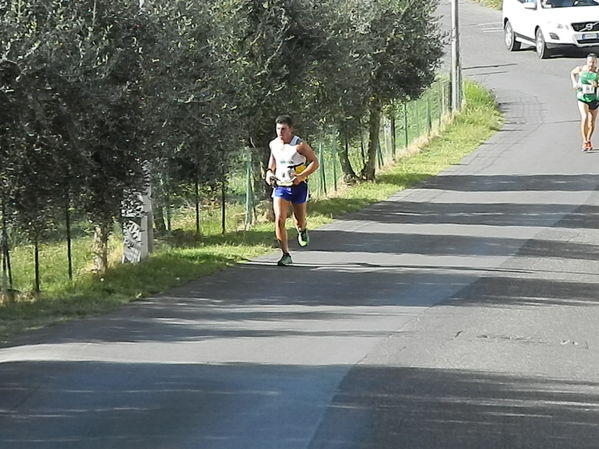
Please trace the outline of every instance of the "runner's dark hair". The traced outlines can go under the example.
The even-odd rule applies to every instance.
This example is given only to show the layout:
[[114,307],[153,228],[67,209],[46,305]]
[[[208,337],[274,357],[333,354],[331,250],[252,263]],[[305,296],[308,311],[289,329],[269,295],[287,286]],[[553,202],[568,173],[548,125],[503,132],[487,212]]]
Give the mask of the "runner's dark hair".
[[277,117],[275,121],[276,124],[285,124],[292,128],[293,124],[291,116],[287,114],[282,114]]

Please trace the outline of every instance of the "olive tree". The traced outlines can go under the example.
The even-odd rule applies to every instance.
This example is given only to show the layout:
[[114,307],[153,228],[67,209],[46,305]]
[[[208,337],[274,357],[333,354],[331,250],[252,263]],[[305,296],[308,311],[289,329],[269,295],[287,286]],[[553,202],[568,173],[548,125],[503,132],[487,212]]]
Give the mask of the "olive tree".
[[310,81],[316,78],[310,74],[318,70],[318,61],[327,50],[324,44],[326,33],[319,3],[314,0],[225,0],[216,3],[214,9],[215,32],[212,48],[222,65],[221,70],[229,88],[227,93],[236,111],[237,119],[234,125],[241,129],[244,144],[252,148],[252,159],[257,176],[255,190],[265,197],[267,192],[261,178],[269,156],[268,143],[274,136],[274,118],[281,113],[288,113],[297,118],[303,131],[315,130],[321,120],[323,112],[312,105],[310,90],[316,88]]
[[369,137],[367,159],[361,174],[366,180],[373,180],[375,175],[376,152],[379,142],[379,133],[383,107],[395,100],[418,97],[423,90],[435,81],[435,69],[440,65],[443,46],[443,37],[437,21],[434,17],[436,2],[430,2],[423,9],[421,3],[413,0],[373,0],[371,11],[363,11],[361,18],[368,27],[369,56],[368,69],[363,75],[367,81],[362,97],[368,100],[368,127]]

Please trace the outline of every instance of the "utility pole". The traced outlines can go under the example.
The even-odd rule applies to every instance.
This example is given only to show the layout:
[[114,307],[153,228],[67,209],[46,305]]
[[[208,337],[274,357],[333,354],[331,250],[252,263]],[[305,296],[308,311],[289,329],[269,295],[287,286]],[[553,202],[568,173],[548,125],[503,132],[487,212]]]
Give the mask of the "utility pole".
[[451,40],[451,104],[451,110],[456,111],[461,107],[462,95],[461,63],[460,59],[459,32],[459,15],[458,0],[451,0],[451,15],[452,19]]

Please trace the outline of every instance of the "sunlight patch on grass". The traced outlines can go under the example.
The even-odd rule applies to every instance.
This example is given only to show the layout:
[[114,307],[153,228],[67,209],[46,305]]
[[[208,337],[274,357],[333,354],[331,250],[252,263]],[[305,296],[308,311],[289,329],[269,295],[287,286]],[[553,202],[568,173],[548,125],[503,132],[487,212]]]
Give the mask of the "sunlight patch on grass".
[[473,0],[476,1],[476,2],[493,9],[500,10],[501,10],[502,6],[502,0]]

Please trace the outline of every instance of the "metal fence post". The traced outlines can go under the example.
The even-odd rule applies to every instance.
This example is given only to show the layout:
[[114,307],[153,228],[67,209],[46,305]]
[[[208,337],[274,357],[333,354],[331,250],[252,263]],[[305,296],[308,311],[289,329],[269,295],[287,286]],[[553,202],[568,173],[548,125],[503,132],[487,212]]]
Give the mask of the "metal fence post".
[[335,142],[333,146],[332,156],[333,176],[334,191],[336,192],[338,190],[337,169],[337,139],[335,139]]
[[253,214],[254,207],[253,206],[253,185],[252,174],[251,161],[249,157],[246,160],[246,193],[245,216],[245,221],[244,228],[246,231],[253,221],[254,217]]
[[430,99],[427,93],[426,99],[426,103],[427,121],[428,132],[429,136],[432,130],[432,121],[430,105]]
[[404,128],[404,134],[405,148],[407,149],[409,145],[408,124],[408,115],[407,104],[405,101],[403,104],[403,108]]

